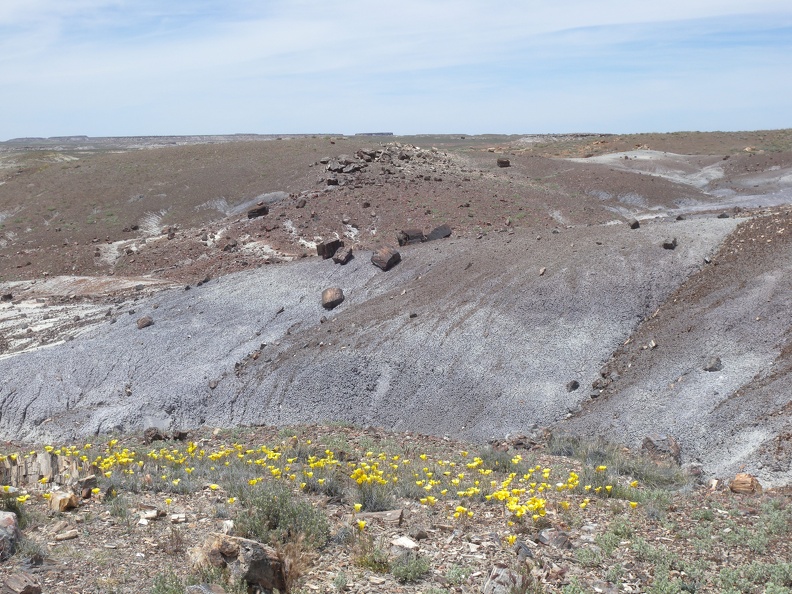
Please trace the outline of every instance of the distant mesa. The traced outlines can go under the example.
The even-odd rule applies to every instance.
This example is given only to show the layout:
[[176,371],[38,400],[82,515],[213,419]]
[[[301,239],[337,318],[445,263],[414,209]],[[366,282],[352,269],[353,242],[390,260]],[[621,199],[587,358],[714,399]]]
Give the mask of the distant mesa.
[[355,136],[392,136],[395,134],[392,132],[366,132],[362,133],[356,133]]
[[9,143],[27,143],[42,142],[48,140],[43,137],[22,137],[20,138],[16,138],[10,139],[5,142]]
[[83,141],[88,140],[89,137],[86,135],[78,135],[76,136],[61,136],[49,137],[48,140],[59,141]]

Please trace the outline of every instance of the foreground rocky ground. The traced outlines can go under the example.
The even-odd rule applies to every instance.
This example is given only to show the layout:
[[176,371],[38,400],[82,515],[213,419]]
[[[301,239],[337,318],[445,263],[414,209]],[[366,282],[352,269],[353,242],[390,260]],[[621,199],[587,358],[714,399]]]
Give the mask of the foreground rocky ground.
[[[8,588],[27,582],[30,592],[233,592],[271,590],[298,592],[503,592],[792,592],[789,540],[792,516],[788,493],[777,490],[757,494],[750,481],[733,485],[741,493],[730,492],[728,482],[703,484],[685,474],[667,457],[643,458],[611,445],[548,435],[541,442],[523,438],[478,447],[453,440],[367,428],[303,426],[277,429],[255,428],[178,434],[178,441],[157,441],[161,435],[151,430],[143,443],[135,436],[68,445],[5,447],[5,482],[27,484],[6,488],[6,507],[18,510],[24,526],[15,552],[0,568]],[[259,552],[253,565],[245,551]]]

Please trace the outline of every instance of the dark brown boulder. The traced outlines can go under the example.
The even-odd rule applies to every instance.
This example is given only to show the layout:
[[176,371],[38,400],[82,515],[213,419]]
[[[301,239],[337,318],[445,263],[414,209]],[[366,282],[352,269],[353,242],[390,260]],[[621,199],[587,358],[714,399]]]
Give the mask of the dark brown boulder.
[[341,288],[334,287],[325,289],[322,293],[322,305],[324,308],[329,310],[335,308],[343,302],[345,297]]
[[452,229],[448,225],[444,224],[437,227],[430,232],[426,237],[426,241],[430,241],[447,238],[452,234]]
[[260,204],[255,207],[247,211],[247,215],[248,219],[251,219],[267,215],[269,210],[267,205]]
[[353,251],[352,247],[343,247],[336,250],[336,251],[332,258],[335,263],[343,265],[347,264],[353,257]]
[[674,238],[670,240],[665,240],[662,245],[663,248],[669,250],[674,250],[677,246],[677,240],[678,239]]
[[497,161],[497,166],[503,168],[510,167],[510,160],[506,158],[498,158]]
[[636,229],[640,228],[640,224],[638,220],[634,218],[628,218],[627,223],[630,229]]
[[166,434],[159,429],[155,427],[149,427],[144,431],[143,438],[143,444],[148,445],[156,441],[165,441],[169,438]]
[[370,262],[384,271],[386,271],[390,269],[401,261],[401,257],[399,252],[393,248],[389,247],[382,247],[373,253]]
[[287,592],[286,577],[286,568],[275,550],[267,545],[248,539],[218,534],[210,534],[203,546],[189,551],[193,565],[196,569],[212,567],[228,571],[234,580],[241,580],[252,586],[256,586],[267,591],[277,589],[281,592]]
[[5,579],[2,590],[3,594],[41,594],[42,588],[34,575],[23,571],[18,571]]
[[644,438],[642,445],[642,450],[653,458],[661,460],[664,459],[669,459],[678,465],[681,463],[681,449],[679,444],[673,436],[664,434],[653,434]]
[[137,325],[138,329],[142,329],[150,326],[154,323],[153,319],[149,316],[145,316],[137,320]]
[[344,246],[344,244],[341,240],[335,239],[330,239],[318,244],[316,248],[317,250],[317,255],[321,256],[323,259],[327,259],[332,258],[338,249]]
[[400,230],[397,235],[397,240],[400,246],[408,245],[422,242],[426,240],[423,231],[415,229]]

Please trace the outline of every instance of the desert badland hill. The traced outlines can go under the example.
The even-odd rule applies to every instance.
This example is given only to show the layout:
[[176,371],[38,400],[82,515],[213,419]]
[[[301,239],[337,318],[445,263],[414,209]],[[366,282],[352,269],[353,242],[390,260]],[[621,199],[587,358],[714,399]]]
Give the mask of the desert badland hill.
[[[480,441],[533,434],[545,428],[640,446],[646,437],[669,436],[679,444],[681,465],[720,477],[744,468],[771,486],[792,482],[790,307],[792,296],[792,131],[759,132],[482,137],[448,136],[389,137],[349,136],[22,139],[0,143],[0,433],[8,440],[42,441],[157,427],[163,430],[336,421]],[[340,240],[353,256],[345,265],[316,255],[330,240]],[[372,252],[397,249],[402,260],[386,272],[371,264]],[[333,309],[322,308],[322,292],[341,288],[345,300]]]

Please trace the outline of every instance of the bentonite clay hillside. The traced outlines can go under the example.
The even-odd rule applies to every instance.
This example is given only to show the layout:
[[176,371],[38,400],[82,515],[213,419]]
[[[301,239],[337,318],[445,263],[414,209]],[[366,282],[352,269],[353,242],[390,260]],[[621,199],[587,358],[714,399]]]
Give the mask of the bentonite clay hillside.
[[[718,476],[743,468],[769,484],[789,484],[791,449],[789,332],[792,176],[791,133],[781,131],[736,134],[522,137],[299,137],[279,139],[176,139],[169,146],[156,139],[23,141],[0,144],[0,329],[0,431],[6,439],[63,439],[102,432],[343,420],[359,424],[480,440],[498,439],[550,427],[639,446],[648,435],[669,434],[681,445],[680,462]],[[352,248],[353,259],[343,265],[317,256],[317,245],[335,238]],[[397,248],[402,260],[386,272],[370,264],[372,250]],[[322,308],[322,292],[339,287],[345,298],[335,309]]]

